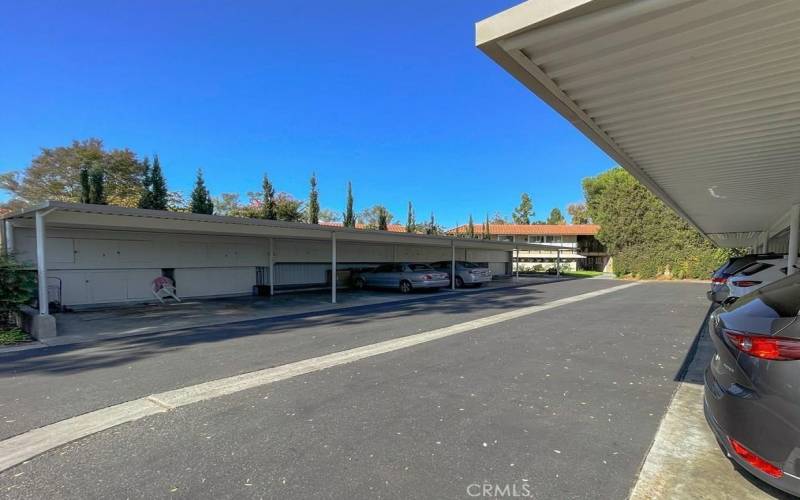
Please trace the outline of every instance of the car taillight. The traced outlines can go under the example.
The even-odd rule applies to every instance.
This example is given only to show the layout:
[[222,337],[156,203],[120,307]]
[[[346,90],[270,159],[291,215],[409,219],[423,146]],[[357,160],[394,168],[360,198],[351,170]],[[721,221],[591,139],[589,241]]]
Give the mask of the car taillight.
[[748,355],[763,359],[772,360],[800,360],[800,340],[781,337],[771,337],[751,334],[732,330],[724,329],[723,332],[730,342],[740,351]]
[[433,279],[431,275],[423,275],[422,278],[424,280],[431,280]]
[[748,287],[760,284],[762,283],[762,281],[744,280],[740,280],[738,281],[734,281],[732,282],[734,286],[741,287]]
[[724,284],[727,282],[727,278],[723,277],[713,277],[711,281],[715,284]]
[[735,453],[738,455],[748,463],[757,469],[773,477],[778,478],[782,477],[783,472],[780,468],[773,465],[762,458],[745,447],[740,443],[734,439],[729,437],[729,441]]

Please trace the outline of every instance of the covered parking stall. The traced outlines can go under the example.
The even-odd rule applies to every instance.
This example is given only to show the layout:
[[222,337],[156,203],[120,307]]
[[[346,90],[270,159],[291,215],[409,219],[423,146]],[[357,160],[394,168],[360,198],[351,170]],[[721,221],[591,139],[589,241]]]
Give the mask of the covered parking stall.
[[330,302],[337,303],[337,289],[345,285],[350,271],[373,267],[381,263],[450,261],[465,260],[484,263],[497,275],[509,275],[511,271],[511,253],[516,249],[535,245],[348,228],[320,225],[50,201],[4,219],[4,246],[21,262],[36,270],[39,278],[38,310],[31,320],[34,335],[43,337],[56,335],[55,321],[50,313],[49,304],[56,300],[68,308],[153,301],[153,279],[168,275],[175,283],[179,296],[188,298],[250,295],[255,287],[271,295],[282,290],[330,287]]
[[[800,228],[800,2],[748,0],[531,0],[476,24],[476,46],[571,123],[674,210],[719,246],[788,254],[788,274],[796,273]],[[721,359],[725,370],[735,371],[716,352],[704,324],[688,357],[687,373],[677,375],[682,382],[630,495],[634,499],[716,496],[759,498],[766,485],[743,479],[720,453],[720,437],[713,434],[704,416],[703,375],[712,359]],[[749,463],[749,472],[781,464],[783,450],[761,458],[764,438],[745,431],[751,451],[730,450],[721,445],[739,464]],[[779,404],[789,408],[796,403],[770,391],[762,401],[764,421],[756,421],[752,429],[772,427],[786,415],[773,410]],[[732,402],[728,419],[753,420],[755,414]],[[777,475],[790,484],[798,467],[783,464]],[[760,399],[764,394],[745,392],[742,397]]]
[[800,220],[800,2],[747,0],[566,0],[555,2],[530,0],[476,24],[476,46],[571,123],[684,218],[720,246],[787,252],[791,261],[797,261]]

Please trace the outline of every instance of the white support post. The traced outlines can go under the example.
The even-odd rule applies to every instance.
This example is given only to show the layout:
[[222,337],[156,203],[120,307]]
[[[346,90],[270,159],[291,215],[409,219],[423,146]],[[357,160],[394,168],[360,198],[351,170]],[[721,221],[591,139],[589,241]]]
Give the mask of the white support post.
[[[515,246],[515,250],[516,256],[514,260],[516,261],[515,276],[518,281],[519,275],[519,248]],[[512,263],[512,267],[514,265],[513,261]]]
[[761,253],[766,253],[768,252],[769,240],[769,230],[767,230],[763,232],[762,237]]
[[556,277],[560,277],[561,250],[560,249],[556,249],[557,254],[556,261]]
[[788,257],[788,265],[787,274],[790,275],[798,271],[796,269],[800,239],[800,204],[791,206],[790,219]]
[[456,259],[455,244],[455,240],[451,240],[451,289],[454,290],[456,289],[456,281],[455,277],[456,267]]
[[14,250],[14,232],[12,224],[10,220],[6,219],[4,222],[4,238],[5,250],[7,254],[13,254]]
[[269,269],[269,295],[272,296],[274,295],[274,238],[269,238],[269,259],[268,263]]
[[331,289],[331,301],[334,305],[337,301],[337,275],[336,277],[337,269],[337,259],[336,252],[337,248],[336,237],[336,233],[332,231],[331,236],[331,282],[332,280]]
[[36,245],[37,267],[38,293],[39,315],[44,316],[49,315],[49,303],[47,289],[47,276],[45,246],[46,241],[45,218],[46,214],[38,210],[35,214],[35,231]]

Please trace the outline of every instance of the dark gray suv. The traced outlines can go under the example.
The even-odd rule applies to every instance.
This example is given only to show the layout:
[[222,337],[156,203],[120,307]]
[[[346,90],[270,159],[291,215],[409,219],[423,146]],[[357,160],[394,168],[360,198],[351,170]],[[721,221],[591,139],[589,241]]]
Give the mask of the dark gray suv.
[[800,496],[800,320],[800,272],[777,281],[739,299],[728,299],[709,317],[709,332],[717,351],[705,375],[705,413],[710,426],[729,456],[753,475],[782,490]]

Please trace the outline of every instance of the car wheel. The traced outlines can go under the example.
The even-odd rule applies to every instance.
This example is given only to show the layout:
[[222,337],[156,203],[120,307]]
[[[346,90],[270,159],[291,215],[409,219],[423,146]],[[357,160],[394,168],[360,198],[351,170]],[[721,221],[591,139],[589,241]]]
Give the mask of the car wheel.
[[411,292],[412,290],[412,286],[410,282],[406,280],[402,280],[399,286],[400,292],[406,294]]
[[365,280],[362,278],[357,278],[354,282],[354,288],[360,290],[364,289],[366,285]]
[[456,288],[461,288],[464,286],[464,282],[462,278],[458,276],[456,276],[455,280]]

